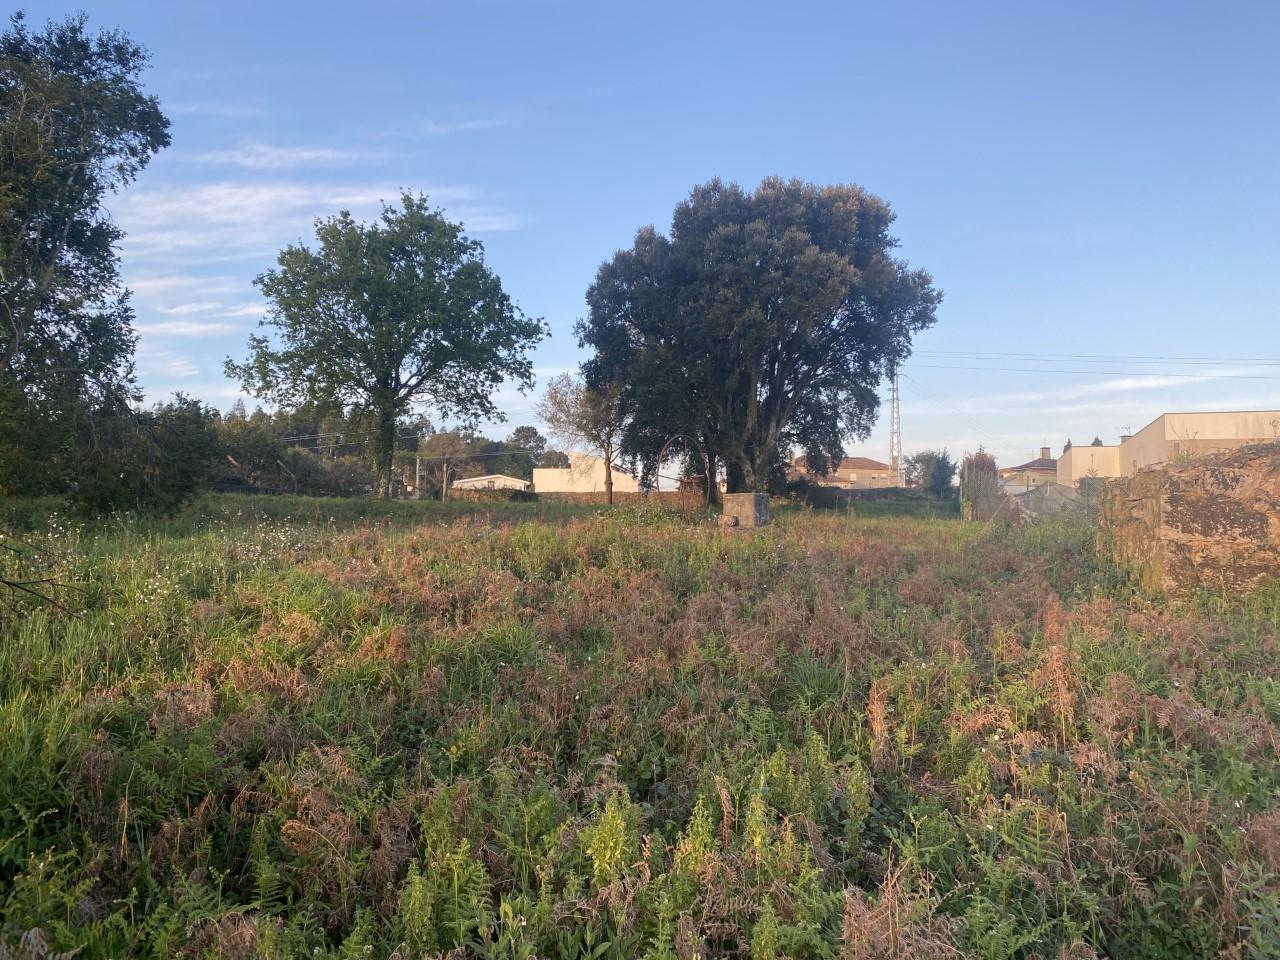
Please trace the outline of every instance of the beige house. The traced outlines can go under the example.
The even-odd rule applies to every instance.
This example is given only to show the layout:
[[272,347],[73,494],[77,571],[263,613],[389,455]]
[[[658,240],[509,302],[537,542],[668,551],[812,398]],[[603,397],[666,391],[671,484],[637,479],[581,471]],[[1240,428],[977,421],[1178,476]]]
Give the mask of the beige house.
[[514,490],[528,490],[531,485],[528,481],[502,474],[494,474],[465,478],[453,481],[450,485],[452,489],[463,490],[493,490],[497,489]]
[[[566,468],[534,468],[533,473],[533,490],[538,493],[604,493],[605,462],[603,458],[583,453],[569,453],[570,466]],[[615,466],[611,472],[614,493],[639,492],[639,483],[636,478],[620,470]]]
[[1057,461],[1053,458],[1049,447],[1041,447],[1037,458],[1020,465],[998,470],[998,475],[1005,487],[1011,490],[1028,490],[1056,480],[1058,473]]
[[1280,439],[1280,410],[1257,411],[1165,413],[1131,436],[1122,437],[1118,445],[1072,447],[1058,460],[1057,483],[1076,485],[1085,476],[1114,477],[1131,476],[1142,468],[1175,460],[1179,458],[1226,451],[1251,444]]
[[870,458],[858,456],[844,456],[837,468],[831,469],[824,475],[810,471],[806,456],[797,456],[792,460],[788,473],[789,479],[804,478],[817,485],[836,487],[844,489],[863,489],[886,488],[892,486],[890,465]]

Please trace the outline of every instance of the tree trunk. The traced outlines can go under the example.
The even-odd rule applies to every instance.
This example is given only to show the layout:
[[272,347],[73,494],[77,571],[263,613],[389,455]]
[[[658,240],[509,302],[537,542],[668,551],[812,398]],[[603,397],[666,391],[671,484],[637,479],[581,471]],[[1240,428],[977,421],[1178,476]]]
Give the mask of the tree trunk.
[[375,440],[375,455],[376,477],[375,496],[382,500],[389,500],[391,495],[394,452],[396,433],[396,419],[394,411],[389,408],[383,408],[377,414],[377,428]]
[[755,476],[749,459],[744,455],[739,455],[726,463],[726,484],[728,493],[742,493],[755,492]]
[[708,503],[712,506],[720,506],[722,502],[718,479],[718,464],[715,455],[708,449],[705,453],[706,458],[708,490]]
[[604,484],[606,496],[606,503],[613,506],[613,484],[611,464],[611,456],[606,455],[604,459]]

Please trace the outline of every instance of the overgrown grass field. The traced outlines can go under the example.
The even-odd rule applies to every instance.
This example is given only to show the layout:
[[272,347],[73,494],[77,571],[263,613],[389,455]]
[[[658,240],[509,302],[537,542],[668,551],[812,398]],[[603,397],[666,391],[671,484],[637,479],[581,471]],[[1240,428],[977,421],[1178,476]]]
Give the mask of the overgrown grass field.
[[58,606],[16,595],[0,623],[0,945],[0,956],[155,957],[793,957],[1270,957],[1280,955],[1279,591],[1174,604],[1138,594],[1094,552],[1092,531],[1067,525],[1008,531],[954,520],[784,513],[764,531],[727,530],[634,511],[394,504],[383,516],[332,501],[208,498],[173,521],[76,527],[33,507],[11,507],[3,570],[55,576]]

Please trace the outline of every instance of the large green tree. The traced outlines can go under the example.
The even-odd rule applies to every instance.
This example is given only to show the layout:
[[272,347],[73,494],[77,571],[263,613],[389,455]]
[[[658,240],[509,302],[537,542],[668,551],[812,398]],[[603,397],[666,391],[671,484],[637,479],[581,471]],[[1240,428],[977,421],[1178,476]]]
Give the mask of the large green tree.
[[632,245],[602,265],[588,293],[589,317],[577,326],[580,342],[594,351],[583,370],[594,389],[616,384],[631,419],[623,441],[626,453],[651,460],[665,437],[679,432],[698,437],[712,457],[725,465],[730,492],[763,489],[780,448],[801,447],[813,464],[841,458],[845,438],[865,436],[876,418],[879,382],[909,355],[912,335],[933,323],[940,297],[927,273],[911,269],[894,254],[896,242],[889,231],[895,217],[886,202],[855,185],[824,186],[770,177],[752,192],[715,180],[698,187],[676,208],[669,236],[643,227]]
[[252,393],[287,406],[305,403],[340,407],[369,416],[374,427],[375,490],[380,497],[389,497],[398,421],[416,407],[429,403],[440,415],[465,421],[504,418],[490,397],[505,380],[527,389],[534,382],[528,349],[547,334],[541,321],[525,317],[512,303],[496,275],[485,266],[482,245],[428,204],[427,197],[404,193],[399,207],[385,204],[379,221],[360,224],[347,211],[316,223],[318,246],[291,245],[278,256],[278,266],[256,279],[271,306],[263,325],[273,336],[251,336],[249,357],[243,364],[227,360],[227,370]]
[[145,94],[138,81],[149,60],[144,50],[119,31],[90,32],[83,14],[33,30],[19,13],[0,39],[0,487],[30,489],[33,477],[68,480],[70,454],[91,416],[116,415],[137,397],[133,382],[134,339],[129,294],[120,281],[117,247],[122,235],[103,204],[108,196],[133,181],[155,153],[169,143],[168,124],[155,97]]
[[945,447],[941,449],[929,449],[920,451],[905,459],[904,464],[905,479],[908,485],[924,489],[937,498],[944,499],[952,494],[957,465]]

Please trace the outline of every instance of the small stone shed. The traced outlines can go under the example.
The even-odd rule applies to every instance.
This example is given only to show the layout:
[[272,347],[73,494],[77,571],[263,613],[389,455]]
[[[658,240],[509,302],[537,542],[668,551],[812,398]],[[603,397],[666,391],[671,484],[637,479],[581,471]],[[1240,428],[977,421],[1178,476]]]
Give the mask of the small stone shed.
[[1137,573],[1145,588],[1181,594],[1202,586],[1213,589],[1248,590],[1269,577],[1280,576],[1280,443],[1268,443],[1145,469],[1128,478],[1109,481],[1102,498],[1102,532],[1108,546]]

